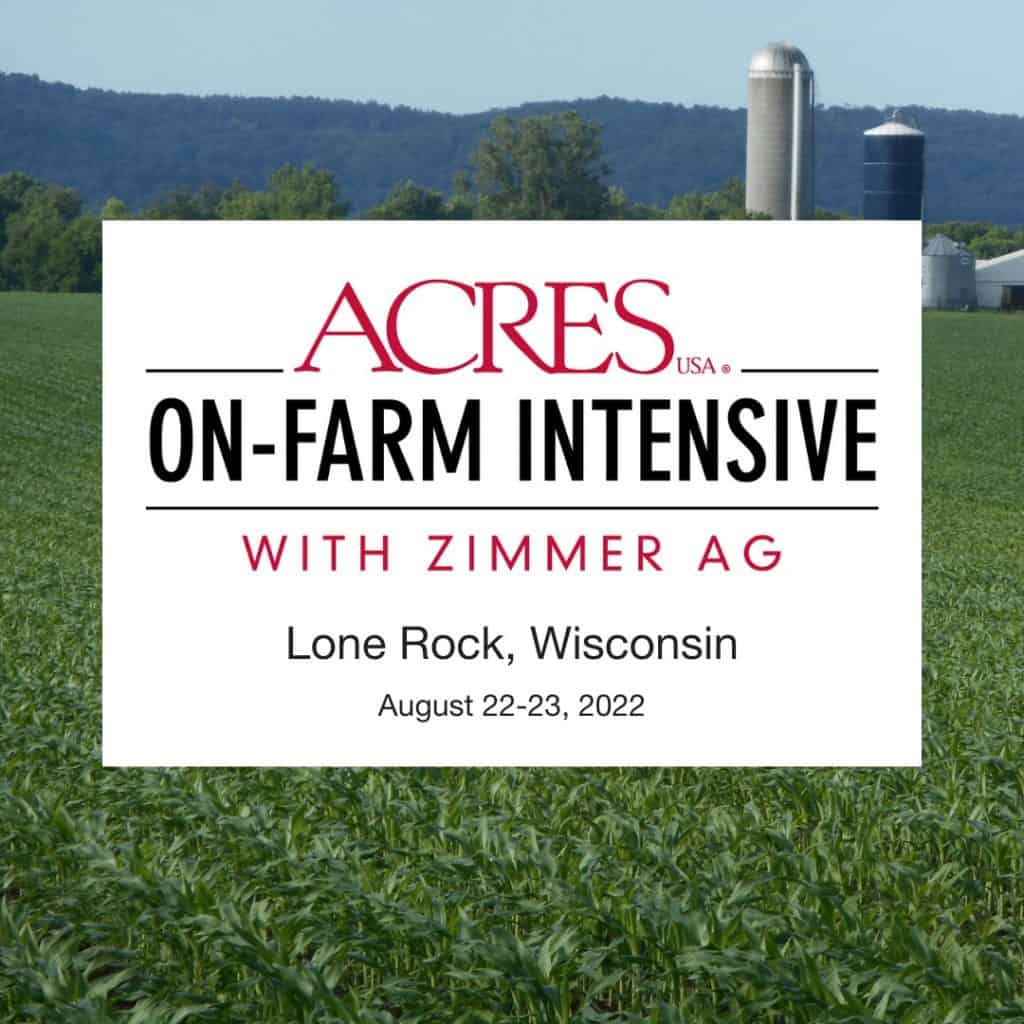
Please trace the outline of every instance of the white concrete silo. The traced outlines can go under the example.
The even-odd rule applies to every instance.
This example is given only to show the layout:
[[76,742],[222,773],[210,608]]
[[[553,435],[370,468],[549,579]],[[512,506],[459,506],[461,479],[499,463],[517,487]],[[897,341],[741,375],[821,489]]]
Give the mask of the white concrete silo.
[[749,212],[764,213],[775,219],[812,219],[814,214],[814,127],[815,83],[813,71],[801,50],[790,43],[772,43],[757,51],[752,58],[748,75],[748,107],[746,173],[746,207]]

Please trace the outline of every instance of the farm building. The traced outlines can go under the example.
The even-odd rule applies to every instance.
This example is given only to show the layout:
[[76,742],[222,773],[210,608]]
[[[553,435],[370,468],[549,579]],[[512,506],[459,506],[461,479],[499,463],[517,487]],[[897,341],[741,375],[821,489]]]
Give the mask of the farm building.
[[976,281],[978,306],[991,308],[1011,308],[1024,309],[1024,249],[990,260],[978,261],[976,265]]

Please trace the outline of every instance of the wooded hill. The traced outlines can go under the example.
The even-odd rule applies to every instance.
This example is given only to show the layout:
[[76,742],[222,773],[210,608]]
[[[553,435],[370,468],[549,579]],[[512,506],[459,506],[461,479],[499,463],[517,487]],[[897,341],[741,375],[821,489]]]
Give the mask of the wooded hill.
[[[447,193],[499,111],[453,115],[371,103],[295,98],[246,98],[128,94],[42,82],[35,76],[0,73],[0,171],[22,171],[35,178],[75,187],[94,209],[112,195],[139,209],[172,188],[210,183],[224,187],[236,180],[246,187],[262,187],[275,169],[287,163],[314,164],[334,171],[342,193],[357,214],[380,202],[395,184],[408,180]],[[514,117],[572,109],[603,126],[604,155],[610,167],[609,183],[623,186],[630,200],[662,205],[683,192],[717,190],[729,177],[743,177],[746,111],[603,98],[525,105],[506,112]],[[1024,117],[910,107],[928,136],[928,220],[982,220],[1005,224],[1024,223]],[[862,184],[862,132],[882,121],[888,112],[871,108],[819,108],[817,116],[817,206],[859,213]]]

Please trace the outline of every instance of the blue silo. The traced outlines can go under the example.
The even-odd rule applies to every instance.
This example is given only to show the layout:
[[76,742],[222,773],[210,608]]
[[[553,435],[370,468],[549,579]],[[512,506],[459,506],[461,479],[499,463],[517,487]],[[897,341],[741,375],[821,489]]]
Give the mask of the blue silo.
[[864,219],[869,220],[923,220],[924,211],[925,134],[895,111],[887,122],[864,133]]

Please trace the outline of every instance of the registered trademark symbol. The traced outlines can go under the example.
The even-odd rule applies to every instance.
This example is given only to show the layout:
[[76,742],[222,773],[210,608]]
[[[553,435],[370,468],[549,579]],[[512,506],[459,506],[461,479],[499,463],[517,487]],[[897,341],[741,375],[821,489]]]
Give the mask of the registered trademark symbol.
[[731,364],[723,364],[721,368],[721,373],[727,374],[731,372]]

